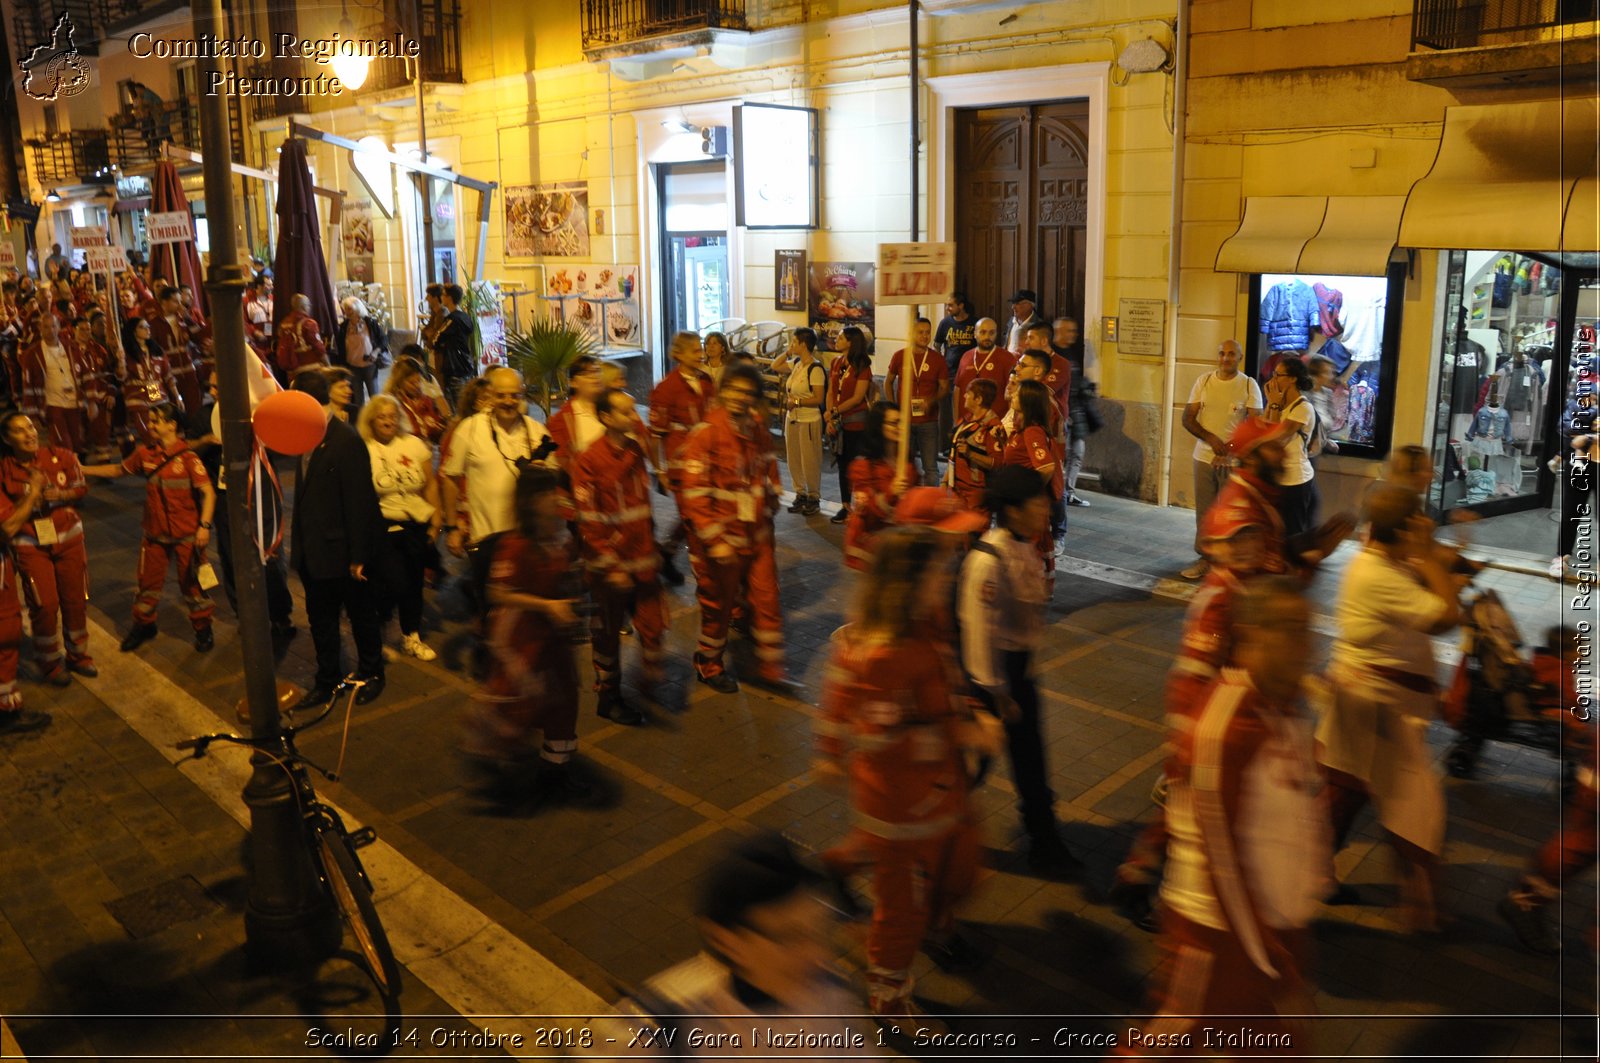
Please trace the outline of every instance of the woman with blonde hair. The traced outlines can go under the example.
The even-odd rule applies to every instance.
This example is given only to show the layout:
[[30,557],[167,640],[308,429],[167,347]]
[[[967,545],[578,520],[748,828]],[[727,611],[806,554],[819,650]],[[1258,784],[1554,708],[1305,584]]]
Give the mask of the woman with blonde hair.
[[433,555],[432,543],[442,524],[437,480],[434,474],[432,447],[403,428],[400,403],[390,395],[376,395],[362,407],[357,428],[368,447],[374,484],[385,528],[384,546],[378,553],[379,584],[386,611],[397,610],[402,634],[402,651],[407,655],[426,662],[438,656],[420,637],[425,571]]
[[954,936],[954,906],[971,892],[978,876],[980,839],[968,804],[971,783],[965,758],[968,751],[998,753],[999,721],[980,724],[956,690],[957,667],[947,647],[924,638],[920,630],[945,608],[950,592],[950,538],[925,527],[898,527],[883,534],[862,583],[853,622],[835,632],[818,723],[819,773],[825,780],[847,780],[857,825],[844,842],[822,856],[831,873],[841,878],[869,863],[874,867],[876,905],[867,944],[869,1004],[875,1016],[913,1015],[911,965],[920,947],[941,964],[960,960],[971,948]]

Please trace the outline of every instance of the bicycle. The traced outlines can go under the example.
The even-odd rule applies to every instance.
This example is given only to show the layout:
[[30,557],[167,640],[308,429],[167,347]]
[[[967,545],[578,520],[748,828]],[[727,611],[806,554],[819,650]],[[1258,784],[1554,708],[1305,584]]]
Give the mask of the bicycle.
[[192,759],[202,759],[213,742],[225,742],[261,751],[286,771],[292,783],[314,868],[351,931],[377,987],[386,998],[396,998],[402,985],[399,967],[372,900],[373,886],[355,851],[376,841],[376,832],[370,825],[350,832],[336,809],[317,798],[308,769],[315,770],[330,782],[338,782],[339,773],[324,768],[300,754],[295,744],[295,736],[325,719],[345,694],[347,715],[365,681],[353,675],[340,682],[322,711],[303,724],[287,723],[271,743],[226,732],[202,735],[176,743],[179,750],[192,750]]

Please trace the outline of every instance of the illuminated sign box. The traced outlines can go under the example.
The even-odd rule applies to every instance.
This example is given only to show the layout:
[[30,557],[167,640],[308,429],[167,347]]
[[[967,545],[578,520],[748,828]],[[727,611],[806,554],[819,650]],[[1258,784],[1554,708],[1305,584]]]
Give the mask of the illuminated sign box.
[[814,109],[764,104],[746,104],[734,107],[732,120],[735,174],[736,224],[751,229],[814,229],[818,227],[819,180],[816,149],[818,112]]

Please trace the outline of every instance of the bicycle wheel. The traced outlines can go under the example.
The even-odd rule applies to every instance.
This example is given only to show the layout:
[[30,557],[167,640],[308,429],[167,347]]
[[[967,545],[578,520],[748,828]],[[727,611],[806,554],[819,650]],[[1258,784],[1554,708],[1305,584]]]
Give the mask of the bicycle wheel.
[[400,971],[372,900],[371,895],[345,838],[333,829],[324,827],[316,833],[325,879],[336,902],[352,932],[376,984],[386,998],[397,997],[401,986]]

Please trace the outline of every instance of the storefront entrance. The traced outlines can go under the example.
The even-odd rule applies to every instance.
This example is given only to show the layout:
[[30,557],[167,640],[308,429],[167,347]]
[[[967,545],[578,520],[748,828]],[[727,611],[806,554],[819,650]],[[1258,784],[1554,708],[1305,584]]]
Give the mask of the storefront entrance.
[[720,161],[660,164],[657,168],[661,217],[663,336],[669,338],[678,331],[699,332],[731,315],[732,292],[727,227],[728,217],[725,164]]
[[[1593,271],[1564,270],[1529,254],[1492,251],[1450,251],[1447,256],[1445,321],[1432,446],[1435,475],[1429,506],[1441,520],[1465,511],[1483,518],[1555,507],[1558,478],[1548,463],[1565,450],[1574,417],[1585,404],[1593,405],[1597,382],[1596,328],[1600,326],[1600,282]],[[1545,536],[1540,529],[1515,545],[1527,552],[1546,555],[1555,552],[1555,526]],[[1485,526],[1480,537],[1495,538],[1493,529]]]

